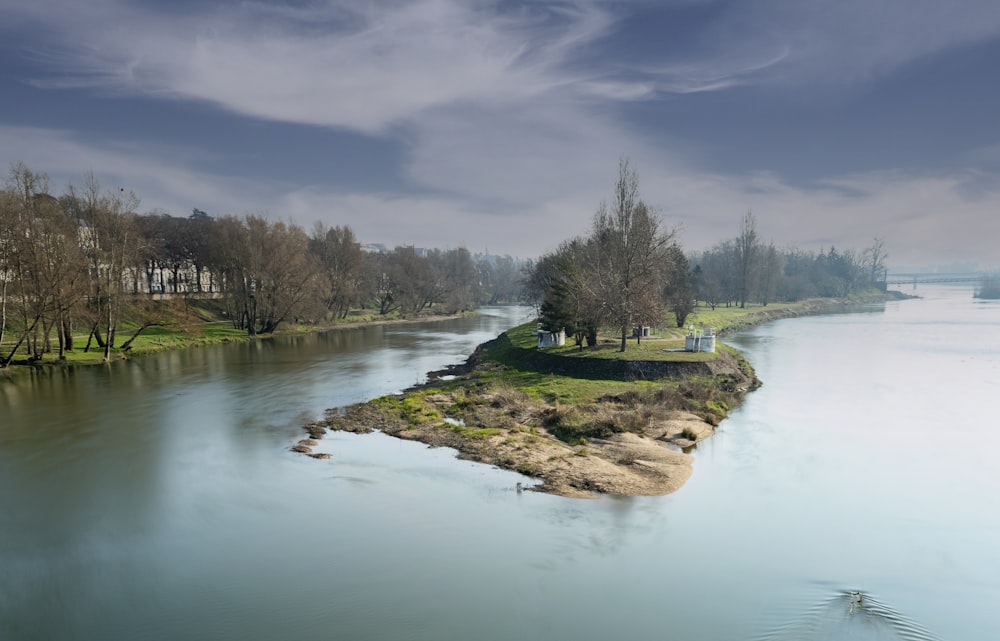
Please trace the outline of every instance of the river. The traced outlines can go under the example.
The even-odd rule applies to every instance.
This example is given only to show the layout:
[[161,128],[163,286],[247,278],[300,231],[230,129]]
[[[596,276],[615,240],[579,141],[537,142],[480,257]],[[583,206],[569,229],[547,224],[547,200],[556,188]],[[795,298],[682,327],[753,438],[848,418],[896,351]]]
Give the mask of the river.
[[1000,475],[994,462],[1000,440],[992,415],[1000,379],[1000,303],[973,300],[969,289],[925,288],[920,300],[892,302],[851,313],[777,321],[727,338],[748,356],[764,383],[697,451],[693,478],[679,492],[665,497],[572,499],[515,490],[519,475],[456,459],[453,452],[379,435],[330,434],[317,449],[333,456],[318,461],[287,451],[324,409],[399,390],[423,379],[423,373],[463,359],[473,347],[525,317],[523,308],[494,308],[475,318],[429,324],[384,326],[174,352],[119,363],[0,383],[0,639],[259,640],[643,639],[788,641],[859,639],[992,640],[1000,637],[995,609],[1000,602]]

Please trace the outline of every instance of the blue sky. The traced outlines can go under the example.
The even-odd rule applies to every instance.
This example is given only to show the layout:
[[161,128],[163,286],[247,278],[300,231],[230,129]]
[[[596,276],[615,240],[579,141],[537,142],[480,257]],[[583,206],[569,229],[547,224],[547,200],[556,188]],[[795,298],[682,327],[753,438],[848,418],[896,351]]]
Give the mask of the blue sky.
[[600,201],[609,197],[622,155],[638,169],[641,194],[679,234],[684,247],[699,250],[736,233],[742,213],[752,208],[762,236],[782,246],[864,248],[876,235],[885,238],[893,266],[974,261],[983,267],[1000,265],[1000,4],[993,0],[681,0],[653,2],[423,0],[259,2],[0,0],[0,162],[21,161],[50,175],[54,192],[92,170],[106,187],[134,189],[144,209],[187,215],[195,206],[214,215],[259,213],[311,227],[315,221],[352,226],[363,242],[449,247],[533,257],[586,230]]

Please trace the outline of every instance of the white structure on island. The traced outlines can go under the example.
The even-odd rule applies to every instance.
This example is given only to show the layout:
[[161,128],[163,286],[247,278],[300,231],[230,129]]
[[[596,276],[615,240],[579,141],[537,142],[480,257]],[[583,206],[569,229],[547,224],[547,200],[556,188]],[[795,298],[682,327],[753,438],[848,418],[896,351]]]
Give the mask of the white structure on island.
[[706,327],[696,332],[693,326],[689,326],[687,334],[685,338],[685,351],[694,352],[709,352],[714,353],[716,350],[716,337],[712,327]]
[[540,329],[536,332],[537,336],[537,348],[544,348],[560,346],[565,346],[565,330],[561,329],[557,332]]

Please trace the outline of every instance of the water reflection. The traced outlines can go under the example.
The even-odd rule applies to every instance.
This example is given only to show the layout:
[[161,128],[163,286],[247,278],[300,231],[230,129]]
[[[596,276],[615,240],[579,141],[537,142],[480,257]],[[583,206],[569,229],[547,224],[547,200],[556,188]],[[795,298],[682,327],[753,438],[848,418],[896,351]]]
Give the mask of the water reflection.
[[[986,420],[1000,365],[1000,335],[982,325],[1000,326],[1000,309],[946,295],[886,305],[884,312],[797,319],[768,325],[729,339],[745,350],[765,383],[695,452],[694,476],[679,493],[661,498],[575,500],[515,490],[519,475],[455,459],[454,452],[379,435],[330,434],[321,444],[334,458],[320,462],[287,452],[304,422],[327,409],[397,390],[452,362],[503,328],[501,316],[411,328],[390,326],[296,338],[287,344],[218,346],[175,353],[0,388],[0,638],[119,639],[347,639],[674,638],[690,640],[897,639],[988,639],[1000,637],[994,606],[1000,599],[999,515],[992,507],[1000,485],[994,462],[1000,435]],[[973,335],[978,348],[972,355],[944,349],[955,335]],[[865,593],[864,604],[850,602],[854,591]]]

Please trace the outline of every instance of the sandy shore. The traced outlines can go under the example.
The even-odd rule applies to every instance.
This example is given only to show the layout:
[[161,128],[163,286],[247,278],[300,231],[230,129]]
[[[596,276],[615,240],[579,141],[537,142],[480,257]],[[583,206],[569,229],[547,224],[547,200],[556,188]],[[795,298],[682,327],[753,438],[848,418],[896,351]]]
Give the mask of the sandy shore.
[[[349,407],[344,414],[332,414],[327,421],[309,426],[313,438],[330,429],[361,433],[378,430],[395,437],[422,442],[434,447],[450,447],[457,450],[461,458],[520,472],[541,481],[534,489],[564,496],[585,497],[598,493],[625,495],[663,495],[677,490],[691,476],[693,457],[680,450],[714,434],[713,427],[695,415],[677,412],[651,426],[641,434],[627,432],[614,434],[605,439],[588,439],[585,444],[573,446],[558,440],[543,427],[517,424],[483,436],[472,435],[447,423],[407,423],[397,416],[368,403]],[[502,399],[496,398],[499,407],[490,406],[499,414],[533,411],[525,407],[504,407]],[[434,401],[448,404],[447,394],[440,394]],[[695,441],[684,434],[697,435]]]

